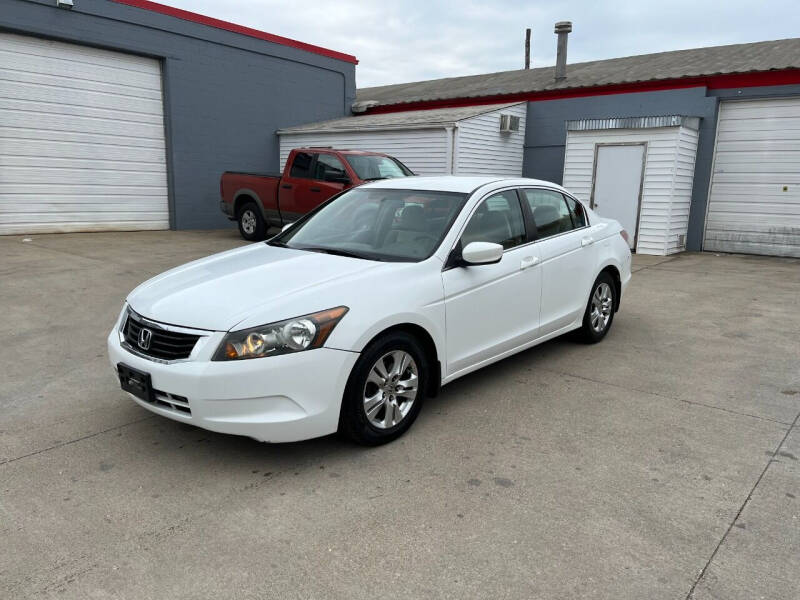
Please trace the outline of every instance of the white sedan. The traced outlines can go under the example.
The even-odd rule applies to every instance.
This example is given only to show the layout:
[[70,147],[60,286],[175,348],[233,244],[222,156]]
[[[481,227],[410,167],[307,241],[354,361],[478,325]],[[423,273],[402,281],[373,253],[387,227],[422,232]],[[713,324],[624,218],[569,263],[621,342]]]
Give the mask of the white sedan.
[[130,294],[108,339],[108,353],[123,389],[140,405],[160,415],[207,429],[274,442],[304,440],[338,431],[362,444],[380,444],[396,438],[412,425],[426,396],[435,396],[442,385],[505,357],[576,329],[585,341],[598,342],[608,333],[631,275],[631,256],[626,233],[617,222],[601,218],[560,186],[539,180],[484,177],[416,177],[372,182],[335,197],[270,240],[204,258],[166,272],[140,285]]

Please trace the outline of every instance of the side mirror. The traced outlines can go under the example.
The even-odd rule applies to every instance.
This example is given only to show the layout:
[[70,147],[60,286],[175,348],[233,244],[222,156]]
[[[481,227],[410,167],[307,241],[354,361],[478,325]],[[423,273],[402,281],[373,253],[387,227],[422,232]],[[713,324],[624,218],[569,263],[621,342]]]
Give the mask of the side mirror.
[[465,265],[474,265],[498,263],[501,260],[504,250],[502,245],[494,243],[476,241],[468,244],[462,251],[462,260]]
[[290,228],[294,223],[292,222],[291,222],[284,224],[282,227],[281,232],[283,232]]

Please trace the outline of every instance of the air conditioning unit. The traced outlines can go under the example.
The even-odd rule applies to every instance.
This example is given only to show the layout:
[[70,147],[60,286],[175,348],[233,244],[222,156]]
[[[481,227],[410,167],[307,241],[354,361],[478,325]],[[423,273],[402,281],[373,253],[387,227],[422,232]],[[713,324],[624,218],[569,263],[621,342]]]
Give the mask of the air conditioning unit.
[[509,133],[519,131],[520,120],[520,116],[508,115],[500,115],[500,133]]

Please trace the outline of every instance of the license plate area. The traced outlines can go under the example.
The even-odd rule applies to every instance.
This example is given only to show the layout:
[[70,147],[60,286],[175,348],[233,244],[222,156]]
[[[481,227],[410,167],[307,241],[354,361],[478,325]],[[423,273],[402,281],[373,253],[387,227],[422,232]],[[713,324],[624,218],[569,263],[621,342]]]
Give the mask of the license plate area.
[[120,383],[122,389],[147,402],[153,403],[155,400],[150,374],[128,366],[120,362],[117,366],[117,370]]

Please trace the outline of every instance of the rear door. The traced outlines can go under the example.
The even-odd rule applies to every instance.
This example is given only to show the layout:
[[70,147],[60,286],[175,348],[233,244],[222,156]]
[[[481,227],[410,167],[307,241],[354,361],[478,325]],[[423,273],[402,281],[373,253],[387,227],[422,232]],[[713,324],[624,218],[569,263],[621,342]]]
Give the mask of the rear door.
[[309,189],[315,185],[311,178],[316,158],[314,153],[302,151],[294,152],[290,167],[281,180],[279,192],[279,206],[283,221],[292,221],[307,213],[317,205],[313,203],[314,194]]
[[535,253],[541,265],[542,287],[539,324],[539,336],[543,336],[565,327],[576,320],[585,309],[597,262],[597,254],[583,205],[557,191],[540,188],[524,188],[522,192],[523,204],[536,229]]

